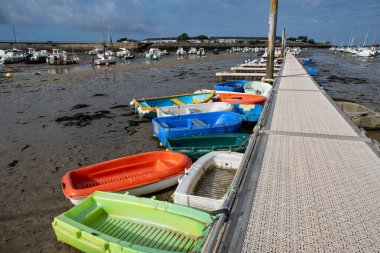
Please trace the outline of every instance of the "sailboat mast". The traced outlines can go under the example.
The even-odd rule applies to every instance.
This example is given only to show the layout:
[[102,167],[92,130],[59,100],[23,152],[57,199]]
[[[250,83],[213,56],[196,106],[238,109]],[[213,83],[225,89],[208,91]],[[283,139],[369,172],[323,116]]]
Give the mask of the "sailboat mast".
[[365,47],[368,36],[369,32],[369,30],[368,30],[365,37],[363,45],[363,47]]
[[15,30],[14,25],[12,25],[13,29],[14,38],[15,44],[19,45],[18,46],[18,49],[20,49],[19,44],[17,42]]

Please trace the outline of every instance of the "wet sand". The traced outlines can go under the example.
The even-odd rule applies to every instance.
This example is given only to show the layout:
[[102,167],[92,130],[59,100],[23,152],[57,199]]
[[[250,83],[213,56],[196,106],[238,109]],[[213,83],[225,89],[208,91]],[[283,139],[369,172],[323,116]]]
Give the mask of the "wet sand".
[[[160,150],[159,143],[152,135],[150,120],[139,119],[128,104],[133,98],[146,97],[191,92],[198,89],[209,89],[218,81],[215,77],[215,72],[224,70],[241,62],[244,56],[240,55],[211,55],[206,58],[199,58],[192,60],[179,60],[173,58],[148,64],[134,63],[127,65],[115,65],[108,67],[92,68],[52,75],[48,74],[35,75],[32,73],[47,69],[46,65],[28,66],[27,73],[22,73],[12,79],[0,78],[0,104],[2,111],[0,136],[1,140],[0,153],[1,160],[0,183],[0,229],[1,233],[0,252],[79,252],[75,249],[57,241],[51,223],[54,217],[74,206],[64,196],[61,190],[61,177],[67,172],[73,169],[111,159],[154,150]],[[158,198],[168,200],[175,187],[158,194]],[[13,68],[22,70],[22,65],[14,65]]]

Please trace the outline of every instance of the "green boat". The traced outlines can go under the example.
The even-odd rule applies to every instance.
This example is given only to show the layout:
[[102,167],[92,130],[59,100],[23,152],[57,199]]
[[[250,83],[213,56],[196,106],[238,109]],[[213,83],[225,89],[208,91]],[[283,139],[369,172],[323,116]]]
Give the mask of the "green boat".
[[185,154],[193,159],[197,159],[202,156],[212,151],[224,151],[245,152],[246,148],[248,144],[249,134],[239,133],[225,133],[227,134],[222,134],[200,135],[196,136],[176,137],[167,139],[167,150],[171,150]]
[[161,253],[168,252],[197,252],[201,251],[212,222],[213,218],[210,214],[187,207],[152,199],[142,198],[114,193],[102,192],[95,192],[83,202],[66,212],[56,217],[53,222],[53,227],[58,240],[66,243],[84,252],[105,252],[109,253],[120,252],[157,252]]

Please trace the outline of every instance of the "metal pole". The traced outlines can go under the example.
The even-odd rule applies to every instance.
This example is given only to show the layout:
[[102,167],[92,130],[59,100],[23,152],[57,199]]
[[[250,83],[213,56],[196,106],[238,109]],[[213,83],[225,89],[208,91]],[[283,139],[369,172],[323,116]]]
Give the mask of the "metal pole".
[[278,0],[271,0],[270,12],[269,21],[268,45],[267,52],[267,61],[266,78],[271,79],[273,79],[274,61],[276,33],[277,17],[278,4]]
[[285,32],[285,28],[283,28],[282,33],[282,37],[281,50],[281,54],[283,58],[285,57],[285,53],[286,41]]

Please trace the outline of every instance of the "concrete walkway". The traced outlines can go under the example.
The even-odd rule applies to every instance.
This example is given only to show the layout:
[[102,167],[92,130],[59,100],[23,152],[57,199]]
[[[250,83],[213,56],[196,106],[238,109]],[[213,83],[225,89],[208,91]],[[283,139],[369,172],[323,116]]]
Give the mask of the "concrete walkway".
[[314,81],[305,71],[293,55],[288,55],[282,70],[279,74],[269,107],[247,167],[247,174],[243,182],[226,228],[219,251],[227,252],[380,252],[380,159],[378,147],[359,130]]

